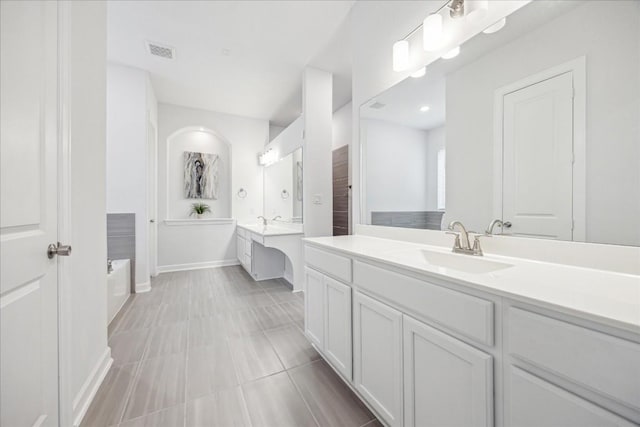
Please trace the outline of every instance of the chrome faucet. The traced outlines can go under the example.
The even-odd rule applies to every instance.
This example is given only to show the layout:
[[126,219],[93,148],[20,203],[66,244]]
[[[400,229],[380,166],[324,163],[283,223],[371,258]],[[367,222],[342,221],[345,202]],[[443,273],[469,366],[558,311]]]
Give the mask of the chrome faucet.
[[512,226],[511,222],[503,222],[502,220],[498,219],[494,219],[489,225],[484,233],[489,236],[494,234],[493,231],[495,226],[499,226],[504,232],[504,228],[509,228]]
[[263,216],[259,216],[256,218],[261,219],[262,219],[263,226],[267,227],[267,219]]
[[[480,234],[475,234],[474,239],[473,246],[470,245],[469,237],[469,233],[460,221],[455,220],[449,224],[447,234],[452,234],[456,236],[452,252],[478,256],[482,256],[483,252],[481,248],[479,239],[483,236]],[[455,230],[456,226],[460,227],[460,231]]]
[[279,215],[275,216],[272,220],[273,221],[275,221],[280,218],[280,219],[283,218]]

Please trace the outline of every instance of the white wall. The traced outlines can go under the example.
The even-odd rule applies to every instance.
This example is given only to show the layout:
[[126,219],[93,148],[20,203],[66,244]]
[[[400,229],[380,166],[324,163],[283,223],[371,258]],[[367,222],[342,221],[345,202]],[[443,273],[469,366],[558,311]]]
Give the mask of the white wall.
[[495,90],[526,77],[585,55],[587,65],[587,198],[587,242],[596,242],[640,245],[640,130],[638,118],[640,114],[640,38],[627,36],[638,32],[639,2],[617,2],[614,8],[609,1],[588,1],[520,38],[496,50],[450,75],[447,80],[447,220],[459,219],[472,229],[483,230],[493,217],[493,111]]
[[353,114],[352,109],[353,107],[351,101],[337,110],[333,113],[332,128],[333,133],[332,142],[332,151],[345,145],[350,145],[352,136],[352,116]]
[[303,112],[305,136],[303,171],[304,189],[303,203],[305,236],[310,237],[332,235],[332,209],[333,205],[332,192],[332,75],[328,72],[312,68],[306,68],[303,75]]
[[62,414],[66,416],[70,413],[74,419],[81,415],[91,396],[91,385],[100,380],[101,369],[109,360],[109,350],[107,346],[106,239],[105,169],[106,157],[106,6],[104,2],[69,2],[65,4],[69,12],[69,32],[68,71],[70,78],[68,89],[68,137],[70,145],[70,217],[72,256],[63,261],[69,266],[69,295],[62,296],[69,299],[71,312],[63,314],[70,317],[70,360],[61,360],[70,369],[69,388],[70,402],[62,402],[71,406],[61,408]]
[[284,126],[272,125],[270,123],[269,128],[269,138],[267,142],[271,141],[279,135],[285,128]]
[[[192,127],[202,127],[212,130],[224,140],[229,142],[231,149],[231,216],[238,221],[255,221],[256,216],[263,213],[263,184],[262,167],[258,165],[257,156],[264,148],[269,136],[269,121],[248,118],[160,103],[158,109],[159,130],[158,138],[158,262],[160,271],[191,267],[224,265],[236,263],[235,228],[233,221],[205,221],[191,225],[174,225],[163,220],[169,219],[167,208],[168,187],[167,166],[168,137],[181,129]],[[241,200],[236,194],[241,187],[247,191],[247,197]]]
[[367,119],[362,121],[362,137],[366,142],[366,182],[367,222],[371,223],[371,211],[424,211],[437,209],[437,151],[444,146],[444,133],[442,128],[426,131],[379,120]]
[[152,122],[157,127],[157,105],[147,72],[139,69],[110,63],[107,69],[107,213],[135,213],[136,249],[135,278],[137,288],[147,287],[150,280],[149,257],[149,208],[148,204],[149,190],[148,122]]
[[427,131],[427,147],[426,170],[426,190],[427,210],[432,211],[438,210],[437,202],[438,192],[437,194],[438,184],[438,153],[441,149],[445,149],[446,131],[444,125],[439,127],[431,129]]

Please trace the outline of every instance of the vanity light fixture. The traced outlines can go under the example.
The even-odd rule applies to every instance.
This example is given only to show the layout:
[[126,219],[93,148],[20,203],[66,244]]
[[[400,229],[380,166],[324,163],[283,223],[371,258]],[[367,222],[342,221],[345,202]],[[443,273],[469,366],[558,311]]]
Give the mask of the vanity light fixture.
[[426,105],[425,105],[421,107],[420,108],[420,112],[428,112],[430,110],[430,106]]
[[463,18],[465,15],[465,0],[452,0],[450,6],[449,4],[450,14],[451,18],[456,19]]
[[472,22],[477,22],[486,16],[489,6],[489,0],[473,0],[468,3],[468,9],[466,19]]
[[460,50],[460,46],[458,46],[454,48],[441,56],[444,59],[451,59],[459,55],[461,48]]
[[444,41],[443,22],[443,17],[438,13],[433,13],[426,17],[423,22],[423,47],[425,51],[433,52],[438,50],[442,45]]
[[491,34],[496,32],[502,29],[506,24],[506,17],[504,17],[500,19],[500,20],[486,28],[483,32],[483,33],[487,34]]
[[406,70],[409,66],[409,42],[403,39],[394,43],[393,48],[393,71],[402,71]]
[[423,67],[419,69],[411,74],[411,77],[415,78],[419,78],[425,76],[426,74],[426,67]]

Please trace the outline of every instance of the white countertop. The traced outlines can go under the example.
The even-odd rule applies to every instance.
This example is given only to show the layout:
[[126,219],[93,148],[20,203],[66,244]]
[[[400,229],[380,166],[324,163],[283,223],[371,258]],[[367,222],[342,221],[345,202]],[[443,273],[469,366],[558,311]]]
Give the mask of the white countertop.
[[[419,249],[451,254],[450,250],[437,246],[423,245],[401,241],[365,236],[353,235],[345,236],[312,238],[304,239],[305,243],[344,253],[389,264],[429,276],[443,278],[453,282],[495,294],[552,308],[559,308],[568,313],[640,334],[640,276],[510,257],[485,254],[484,259],[513,265],[508,268],[488,273],[470,273],[429,264],[421,257]],[[471,257],[470,255],[456,254],[461,257]]]
[[269,224],[265,226],[261,224],[237,224],[237,227],[239,227],[262,236],[273,236],[296,235],[304,235],[303,231],[297,228],[293,227],[289,227],[285,225],[279,225]]

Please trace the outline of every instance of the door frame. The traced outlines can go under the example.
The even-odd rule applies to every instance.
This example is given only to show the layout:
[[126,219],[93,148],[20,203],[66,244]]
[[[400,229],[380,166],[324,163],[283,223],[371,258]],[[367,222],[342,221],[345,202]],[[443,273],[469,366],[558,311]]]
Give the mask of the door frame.
[[[58,2],[58,117],[58,228],[58,240],[64,242],[71,242],[71,163],[69,99],[70,77],[69,63],[70,57],[70,25],[71,15],[69,2]],[[71,378],[72,369],[71,365],[72,355],[72,311],[70,269],[70,260],[65,257],[57,257],[58,261],[58,365],[59,421],[60,425],[69,426],[74,425],[73,414],[73,396],[71,390],[72,383]]]
[[572,60],[529,76],[510,84],[497,89],[494,93],[493,169],[493,217],[502,219],[503,205],[503,148],[504,138],[503,131],[504,97],[508,94],[568,72],[572,72],[574,93],[573,104],[573,155],[572,190],[573,241],[580,242],[586,242],[586,56],[581,56]]

